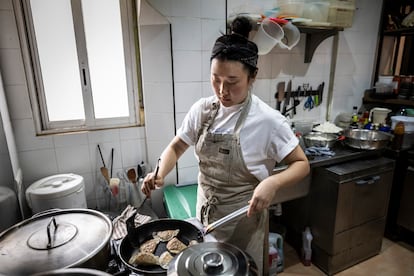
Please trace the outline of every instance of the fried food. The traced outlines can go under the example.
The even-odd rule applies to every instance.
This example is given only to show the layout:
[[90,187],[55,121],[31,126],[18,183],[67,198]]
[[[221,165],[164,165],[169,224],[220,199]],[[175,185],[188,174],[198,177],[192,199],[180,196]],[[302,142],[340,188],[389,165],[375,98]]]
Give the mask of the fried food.
[[165,242],[169,241],[173,238],[177,236],[180,230],[178,229],[174,230],[170,230],[158,231],[159,232],[155,233],[154,238],[158,238],[162,241]]
[[154,253],[155,250],[157,246],[160,241],[159,239],[155,238],[153,239],[151,239],[143,243],[140,247],[140,252],[150,253]]
[[182,251],[188,247],[176,237],[174,237],[167,243],[166,247],[171,253],[176,254],[180,253]]
[[199,243],[197,240],[192,240],[190,241],[188,246],[195,245]]
[[159,258],[159,264],[162,268],[167,269],[169,264],[173,258],[173,256],[167,251],[166,251],[162,253]]
[[133,265],[141,265],[145,266],[150,265],[159,265],[159,257],[151,253],[143,252],[139,252],[136,254],[132,255],[128,262]]

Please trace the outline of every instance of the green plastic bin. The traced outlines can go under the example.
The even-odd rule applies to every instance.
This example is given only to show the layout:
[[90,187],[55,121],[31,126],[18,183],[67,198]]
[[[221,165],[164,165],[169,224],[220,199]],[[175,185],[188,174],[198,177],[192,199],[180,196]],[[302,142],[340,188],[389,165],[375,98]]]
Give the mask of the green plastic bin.
[[164,203],[166,210],[167,214],[170,218],[177,219],[186,219],[191,218],[196,216],[196,211],[197,189],[197,184],[192,184],[183,186],[169,185],[165,186],[163,190],[164,199]]

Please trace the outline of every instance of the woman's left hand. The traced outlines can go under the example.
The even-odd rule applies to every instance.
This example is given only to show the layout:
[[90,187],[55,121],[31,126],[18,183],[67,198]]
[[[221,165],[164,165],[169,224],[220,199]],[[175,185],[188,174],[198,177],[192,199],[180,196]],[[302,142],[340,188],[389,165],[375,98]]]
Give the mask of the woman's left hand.
[[269,207],[276,196],[279,189],[297,183],[307,175],[308,175],[310,170],[309,163],[306,156],[299,145],[295,147],[295,149],[284,158],[284,162],[288,164],[288,168],[279,173],[271,175],[260,182],[253,192],[253,196],[249,202],[250,206],[248,211],[247,216],[251,216],[255,213],[260,212]]
[[255,213],[261,212],[269,207],[272,201],[276,194],[277,190],[274,185],[271,184],[273,183],[268,183],[270,179],[264,179],[255,189],[252,198],[249,202],[250,207],[249,208],[247,215],[249,217]]

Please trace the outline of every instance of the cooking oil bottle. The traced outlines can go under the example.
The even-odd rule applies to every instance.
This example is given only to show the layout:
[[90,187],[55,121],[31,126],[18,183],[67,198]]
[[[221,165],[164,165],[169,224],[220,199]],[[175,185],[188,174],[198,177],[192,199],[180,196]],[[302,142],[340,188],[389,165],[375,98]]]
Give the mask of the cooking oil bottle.
[[396,125],[394,129],[394,137],[392,143],[392,149],[395,150],[399,150],[402,148],[404,136],[405,130],[404,123],[400,121],[396,124]]

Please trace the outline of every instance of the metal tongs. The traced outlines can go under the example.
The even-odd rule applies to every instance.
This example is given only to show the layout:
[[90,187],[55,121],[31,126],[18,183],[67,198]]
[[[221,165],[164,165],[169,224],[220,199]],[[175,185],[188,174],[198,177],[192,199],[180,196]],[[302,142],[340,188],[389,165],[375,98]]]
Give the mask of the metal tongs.
[[249,208],[249,205],[247,205],[229,214],[210,224],[206,226],[206,227],[204,230],[204,235],[206,235],[213,231],[217,228],[226,223],[244,214],[246,214]]

